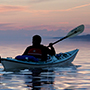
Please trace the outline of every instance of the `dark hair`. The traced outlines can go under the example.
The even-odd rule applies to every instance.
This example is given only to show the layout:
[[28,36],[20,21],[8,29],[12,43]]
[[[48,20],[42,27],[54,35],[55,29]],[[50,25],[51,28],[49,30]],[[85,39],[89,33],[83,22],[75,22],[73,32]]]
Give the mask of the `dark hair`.
[[41,43],[41,36],[37,35],[34,35],[33,37],[33,41],[37,41],[37,42]]

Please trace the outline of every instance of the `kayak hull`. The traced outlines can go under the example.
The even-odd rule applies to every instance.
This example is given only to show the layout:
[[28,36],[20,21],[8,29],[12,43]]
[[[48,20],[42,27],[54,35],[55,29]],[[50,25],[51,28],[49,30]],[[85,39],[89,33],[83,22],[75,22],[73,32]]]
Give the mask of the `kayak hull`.
[[14,70],[12,71],[24,69],[38,68],[45,68],[49,67],[62,66],[69,65],[74,59],[76,55],[79,50],[77,49],[69,52],[66,52],[70,54],[68,57],[62,59],[58,59],[54,56],[53,55],[52,60],[45,62],[33,62],[23,61],[14,59],[10,58],[12,59],[8,58],[10,59],[2,58],[1,57],[1,62],[3,66],[5,71],[6,71],[10,70],[8,71]]

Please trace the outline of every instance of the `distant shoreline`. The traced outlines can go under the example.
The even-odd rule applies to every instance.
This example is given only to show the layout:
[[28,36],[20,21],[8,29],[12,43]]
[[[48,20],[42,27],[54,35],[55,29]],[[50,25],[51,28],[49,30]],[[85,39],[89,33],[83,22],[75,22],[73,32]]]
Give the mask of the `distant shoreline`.
[[[4,44],[3,43],[7,44],[11,44],[12,42],[12,44],[19,43],[23,43],[21,44],[26,43],[31,43],[31,36],[23,36],[23,37],[18,35],[8,36],[1,35],[0,38],[0,44]],[[67,40],[72,41],[85,41],[90,42],[90,34],[86,34],[88,35],[82,35],[71,38],[64,39],[66,40],[69,41]],[[49,40],[50,39],[55,39],[55,41],[61,39],[63,37],[56,37],[46,36],[42,36],[42,37],[44,40],[44,42]]]
[[[88,35],[84,35],[76,36],[68,39],[73,40],[79,40],[86,41],[90,41],[90,34],[86,34]],[[63,37],[61,37],[53,37],[53,39],[59,39]]]

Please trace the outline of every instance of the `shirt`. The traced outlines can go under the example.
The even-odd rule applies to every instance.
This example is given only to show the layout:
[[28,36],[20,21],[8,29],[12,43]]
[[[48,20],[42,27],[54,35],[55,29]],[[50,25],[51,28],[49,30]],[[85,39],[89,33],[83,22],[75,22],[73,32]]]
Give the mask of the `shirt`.
[[[55,55],[55,52],[54,48],[49,49],[48,47],[42,45],[36,46],[32,46],[34,45],[27,47],[24,53],[22,54],[25,55],[31,55],[37,58],[41,58],[42,61],[46,61],[47,60],[47,56],[48,54],[51,55]],[[36,52],[36,53],[35,54],[35,52]]]

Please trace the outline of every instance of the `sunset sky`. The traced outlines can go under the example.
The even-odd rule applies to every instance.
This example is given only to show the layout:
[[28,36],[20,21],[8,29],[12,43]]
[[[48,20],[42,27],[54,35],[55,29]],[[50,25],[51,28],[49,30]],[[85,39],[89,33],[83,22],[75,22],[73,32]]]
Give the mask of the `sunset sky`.
[[83,24],[85,25],[85,29],[84,33],[89,33],[90,35],[90,0],[0,0],[0,30],[40,30],[47,29],[48,31],[53,30],[55,31],[59,29],[66,30],[70,30],[78,26],[79,25]]

